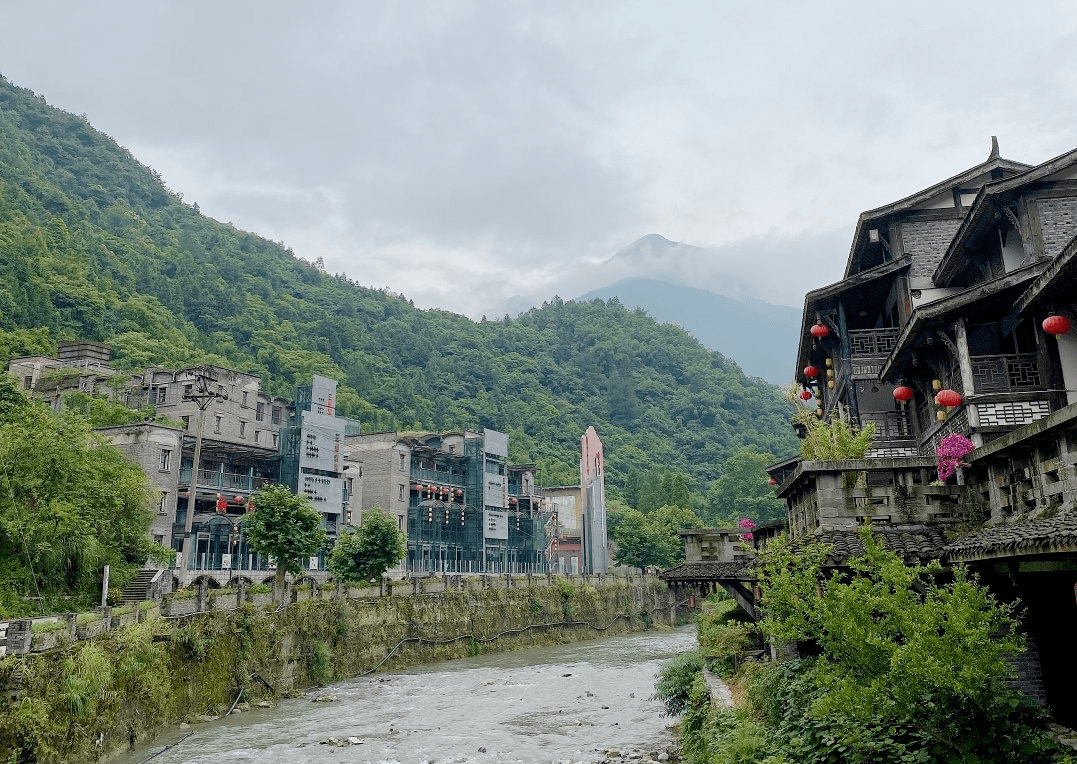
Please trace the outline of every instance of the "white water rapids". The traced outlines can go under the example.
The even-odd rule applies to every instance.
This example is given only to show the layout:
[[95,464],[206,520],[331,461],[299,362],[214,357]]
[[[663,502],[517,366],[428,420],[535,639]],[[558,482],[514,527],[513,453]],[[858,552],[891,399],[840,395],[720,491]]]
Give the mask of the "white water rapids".
[[[339,682],[311,693],[309,697],[283,700],[275,709],[256,709],[186,729],[169,728],[152,743],[141,746],[117,761],[121,764],[170,764],[366,762],[384,764],[487,764],[598,760],[605,750],[647,746],[668,737],[660,702],[651,699],[657,672],[667,659],[696,647],[694,625],[673,630],[652,631],[571,644],[474,657]],[[321,744],[331,738],[360,740],[344,747]],[[332,703],[311,702],[318,693],[337,697]]]

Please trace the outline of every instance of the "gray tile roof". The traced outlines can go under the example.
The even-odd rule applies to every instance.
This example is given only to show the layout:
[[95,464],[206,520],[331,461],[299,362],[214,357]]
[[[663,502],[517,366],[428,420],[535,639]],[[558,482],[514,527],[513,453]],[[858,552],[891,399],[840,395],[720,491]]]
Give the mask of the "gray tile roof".
[[[873,529],[873,535],[885,549],[895,552],[908,563],[919,563],[942,558],[947,541],[941,530],[925,527],[917,529]],[[793,544],[794,551],[808,544],[821,543],[831,547],[831,553],[826,562],[828,566],[842,566],[851,558],[863,555],[865,548],[857,530],[836,530],[821,532],[796,540]]]
[[756,577],[752,571],[756,560],[750,559],[729,562],[709,561],[686,562],[672,568],[664,570],[659,573],[660,578],[667,581],[686,581],[747,580],[752,580]]
[[1052,552],[1077,550],[1077,515],[1066,513],[1047,518],[1040,518],[1014,522],[988,527],[959,539],[946,548],[946,560],[957,562],[1022,554],[1039,554]]

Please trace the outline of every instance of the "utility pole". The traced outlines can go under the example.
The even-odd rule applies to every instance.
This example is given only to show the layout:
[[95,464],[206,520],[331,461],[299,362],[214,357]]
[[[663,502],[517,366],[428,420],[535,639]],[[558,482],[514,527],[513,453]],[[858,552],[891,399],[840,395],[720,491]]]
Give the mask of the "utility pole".
[[199,409],[199,420],[192,462],[190,492],[184,526],[184,533],[180,565],[182,571],[190,567],[190,557],[193,553],[191,536],[197,496],[197,486],[206,409],[216,401],[228,399],[228,392],[222,385],[218,384],[212,368],[208,366],[192,367],[189,372],[194,375],[194,383],[191,390],[183,394],[183,400],[194,401]]

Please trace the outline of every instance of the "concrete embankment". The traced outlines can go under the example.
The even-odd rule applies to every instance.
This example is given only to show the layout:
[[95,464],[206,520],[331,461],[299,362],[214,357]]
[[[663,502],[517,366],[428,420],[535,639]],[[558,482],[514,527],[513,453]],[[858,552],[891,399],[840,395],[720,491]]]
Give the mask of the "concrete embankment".
[[418,584],[409,593],[348,598],[338,591],[286,606],[242,604],[233,610],[217,610],[170,618],[151,618],[102,635],[0,661],[0,685],[3,707],[0,717],[0,760],[51,762],[102,761],[140,741],[151,739],[164,725],[227,713],[239,699],[256,702],[361,674],[495,651],[584,640],[672,623],[678,616],[672,594],[656,579],[533,577],[515,579],[500,576],[424,594]]

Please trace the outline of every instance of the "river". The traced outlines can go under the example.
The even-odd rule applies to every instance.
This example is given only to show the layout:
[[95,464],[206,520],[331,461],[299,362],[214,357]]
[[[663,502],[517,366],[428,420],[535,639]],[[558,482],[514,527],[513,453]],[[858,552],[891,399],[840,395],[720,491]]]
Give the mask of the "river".
[[[485,655],[343,681],[312,692],[306,697],[282,700],[276,708],[258,708],[186,729],[170,728],[151,744],[141,746],[117,761],[121,764],[204,764],[224,762],[257,762],[261,764],[292,764],[298,762],[363,762],[391,764],[487,764],[601,760],[605,750],[659,749],[670,738],[660,702],[651,699],[657,672],[667,659],[696,647],[694,625],[671,630],[651,631],[565,645]],[[329,738],[354,741],[344,747],[321,744]],[[312,702],[320,693],[336,697],[334,702]]]

